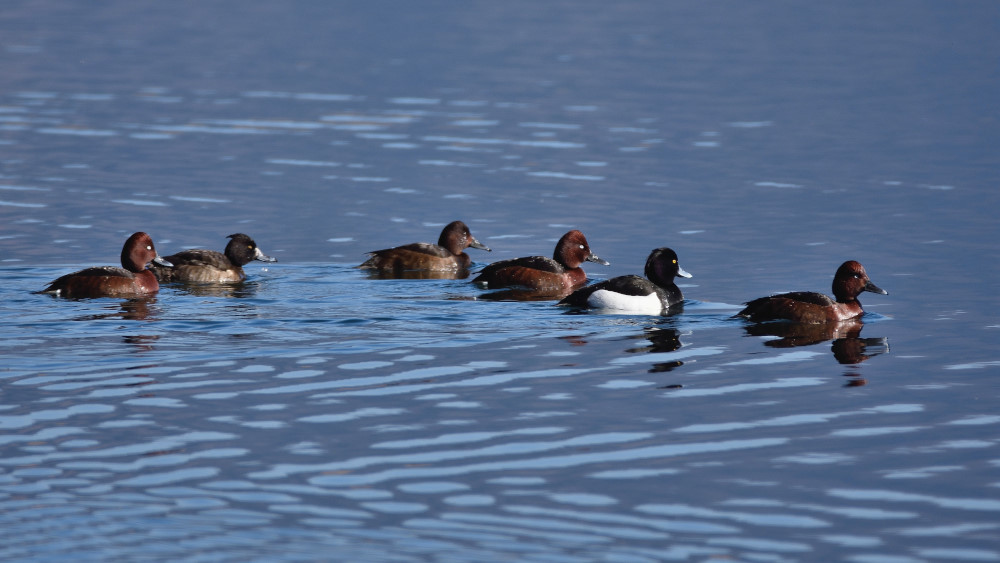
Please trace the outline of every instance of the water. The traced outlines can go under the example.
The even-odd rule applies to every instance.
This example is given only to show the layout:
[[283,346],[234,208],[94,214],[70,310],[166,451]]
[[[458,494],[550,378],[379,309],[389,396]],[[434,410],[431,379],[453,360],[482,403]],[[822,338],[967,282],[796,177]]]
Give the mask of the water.
[[[997,386],[998,172],[998,6],[987,2],[812,6],[766,3],[660,4],[497,3],[396,5],[229,3],[170,5],[116,2],[97,7],[28,2],[9,5],[0,16],[0,261],[0,518],[3,560],[794,561],[994,561],[1000,559]],[[578,227],[610,266],[585,265],[593,280],[639,271],[652,247],[672,246],[688,272],[684,313],[667,317],[573,314],[546,302],[488,301],[465,280],[377,280],[355,269],[367,250],[436,238],[443,224],[461,218],[493,252],[469,251],[476,263],[550,252],[561,233]],[[151,233],[162,255],[193,247],[222,249],[230,232],[247,232],[279,263],[248,265],[248,283],[224,288],[166,287],[149,300],[59,300],[31,293],[65,272],[116,262],[123,240],[136,229]],[[832,334],[762,335],[729,318],[744,300],[782,290],[828,290],[834,270],[845,259],[858,259],[889,296],[866,295],[864,322]]]

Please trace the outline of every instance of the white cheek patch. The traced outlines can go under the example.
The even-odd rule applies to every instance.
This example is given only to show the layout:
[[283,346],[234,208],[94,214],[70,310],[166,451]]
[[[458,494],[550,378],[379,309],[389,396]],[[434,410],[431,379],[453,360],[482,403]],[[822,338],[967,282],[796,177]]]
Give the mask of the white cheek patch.
[[589,306],[598,309],[658,315],[662,312],[662,304],[656,292],[643,296],[629,296],[601,289],[592,293],[587,302]]

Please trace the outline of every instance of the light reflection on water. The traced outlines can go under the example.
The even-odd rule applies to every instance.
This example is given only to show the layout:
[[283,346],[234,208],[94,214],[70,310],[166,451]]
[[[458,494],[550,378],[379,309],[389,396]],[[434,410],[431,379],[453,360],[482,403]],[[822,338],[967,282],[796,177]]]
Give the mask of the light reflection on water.
[[[52,530],[73,528],[81,517],[100,529],[120,529],[138,517],[151,532],[132,532],[100,548],[106,557],[150,549],[164,557],[182,556],[209,546],[232,556],[277,555],[275,542],[290,541],[304,550],[342,546],[371,557],[390,552],[420,560],[431,546],[495,558],[552,555],[583,557],[594,548],[625,558],[736,556],[753,553],[796,558],[843,548],[860,553],[914,537],[954,538],[962,544],[994,529],[995,500],[927,492],[904,484],[971,470],[970,461],[944,460],[954,452],[995,447],[992,439],[953,444],[961,427],[993,428],[999,420],[984,415],[931,421],[922,402],[885,402],[856,406],[839,389],[837,359],[826,341],[792,350],[769,348],[771,340],[745,337],[743,322],[730,319],[733,306],[690,301],[685,314],[659,318],[570,313],[549,303],[475,301],[478,291],[465,280],[372,280],[348,264],[281,264],[251,270],[249,283],[200,293],[189,286],[165,286],[158,296],[142,300],[59,300],[27,293],[48,268],[6,268],[6,294],[29,312],[2,330],[10,361],[3,376],[7,407],[0,412],[2,523],[16,534],[0,553],[15,558],[34,552]],[[61,347],[57,359],[31,358],[38,336]],[[72,537],[51,545],[53,555],[69,553],[80,544]],[[938,447],[919,452],[927,435],[937,436]],[[791,479],[801,483],[794,492],[780,486]],[[942,507],[953,514],[946,521],[934,516]],[[826,477],[808,483],[819,466]],[[225,540],[250,534],[253,542]],[[882,321],[865,328],[877,334]]]

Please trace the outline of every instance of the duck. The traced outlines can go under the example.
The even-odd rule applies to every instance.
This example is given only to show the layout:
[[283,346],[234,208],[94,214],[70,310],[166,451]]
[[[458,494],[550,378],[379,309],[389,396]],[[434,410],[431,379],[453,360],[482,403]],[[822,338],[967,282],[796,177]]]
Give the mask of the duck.
[[746,307],[735,315],[753,322],[784,321],[814,324],[843,321],[861,316],[864,312],[857,297],[865,291],[888,296],[887,291],[877,286],[871,281],[862,264],[853,260],[848,260],[841,265],[836,272],[832,284],[833,298],[823,294],[814,292],[795,292],[779,294],[760,298],[745,303]]
[[51,282],[46,288],[38,292],[66,298],[128,297],[139,297],[154,294],[159,290],[159,284],[154,274],[146,268],[151,262],[169,268],[172,264],[157,254],[152,238],[146,232],[135,232],[127,239],[123,246],[120,259],[122,267],[106,266],[88,268],[64,275]]
[[516,288],[537,292],[554,293],[567,292],[585,283],[587,276],[580,266],[586,261],[607,265],[611,264],[593,253],[583,233],[578,230],[571,230],[564,234],[557,243],[552,258],[537,256],[516,258],[494,262],[483,269],[471,282],[485,289]]
[[679,265],[676,252],[669,247],[661,247],[653,250],[648,256],[644,269],[645,277],[634,275],[619,276],[577,289],[573,293],[559,301],[558,305],[654,315],[662,314],[672,307],[682,303],[684,298],[674,281],[676,277],[691,278],[692,276]]
[[490,248],[478,241],[471,233],[467,225],[461,221],[453,221],[444,227],[436,244],[418,242],[386,249],[368,252],[369,258],[357,268],[399,273],[410,271],[432,271],[451,272],[468,269],[472,262],[470,256],[463,251],[469,247],[491,252]]
[[246,277],[243,266],[254,260],[265,262],[277,262],[275,258],[265,255],[252,238],[242,232],[228,235],[229,240],[223,253],[205,249],[189,249],[164,257],[174,266],[169,268],[153,264],[152,271],[160,283],[180,282],[195,283],[231,283],[244,281]]

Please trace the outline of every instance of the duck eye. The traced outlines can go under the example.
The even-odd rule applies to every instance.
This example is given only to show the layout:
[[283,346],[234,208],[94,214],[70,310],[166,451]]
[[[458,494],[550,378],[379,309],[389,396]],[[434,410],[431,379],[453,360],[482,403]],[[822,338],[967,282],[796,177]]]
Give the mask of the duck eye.
[[583,245],[579,245],[579,247],[581,250],[585,250],[587,248]]
[[151,251],[152,250],[152,246],[147,244],[146,249]]
[[673,260],[672,261],[673,264],[677,264],[677,260],[675,259]]

